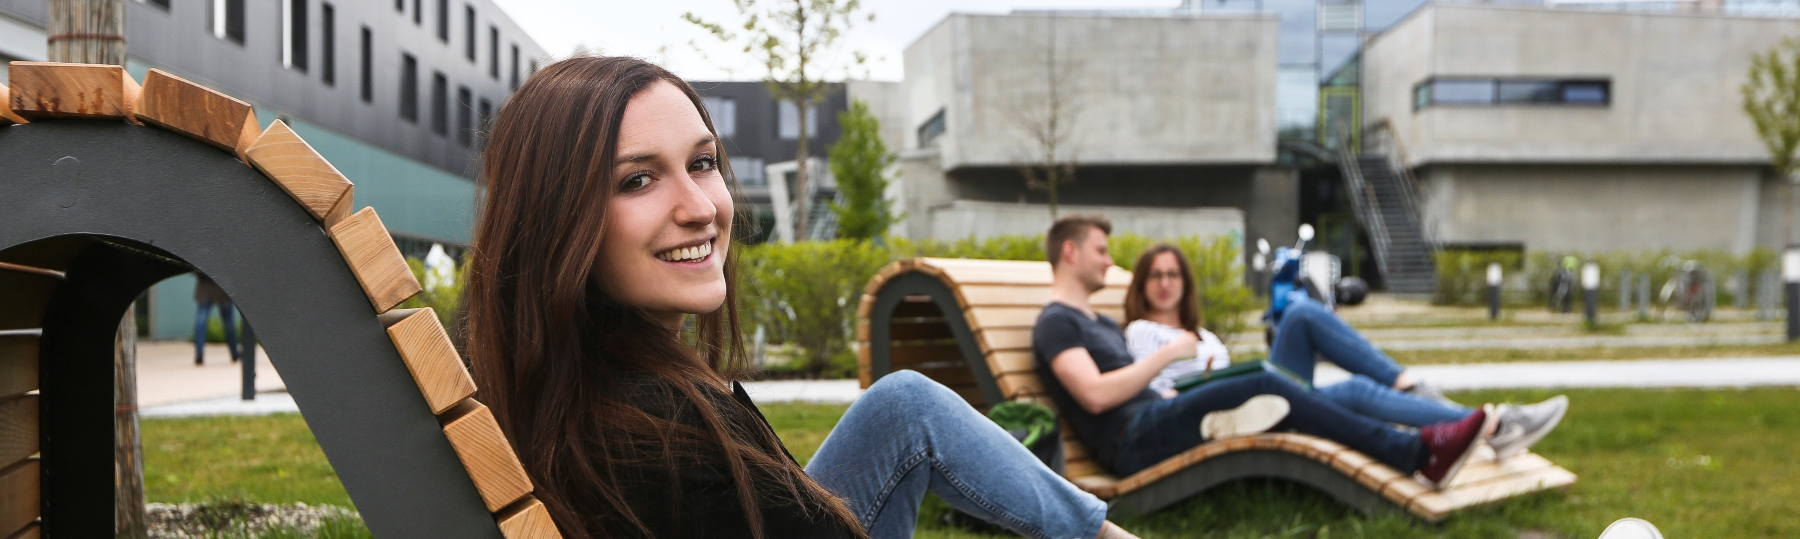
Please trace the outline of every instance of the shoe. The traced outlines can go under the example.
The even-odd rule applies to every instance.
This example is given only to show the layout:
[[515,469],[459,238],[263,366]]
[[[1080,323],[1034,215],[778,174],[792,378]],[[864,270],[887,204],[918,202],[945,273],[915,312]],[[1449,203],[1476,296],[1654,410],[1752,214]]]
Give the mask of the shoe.
[[1461,404],[1446,397],[1442,390],[1433,384],[1423,380],[1419,380],[1403,392],[1422,398],[1436,401],[1456,407],[1462,407]]
[[1418,471],[1428,485],[1437,490],[1442,490],[1453,479],[1476,446],[1475,442],[1487,431],[1494,416],[1489,414],[1483,409],[1477,409],[1461,420],[1422,427],[1418,432],[1428,454],[1427,462]]
[[1631,517],[1627,517],[1615,521],[1602,532],[1598,539],[1664,539],[1664,537],[1656,527],[1650,523],[1641,519]]
[[1497,459],[1501,460],[1521,454],[1555,428],[1567,411],[1568,401],[1567,396],[1559,395],[1538,403],[1525,405],[1501,404],[1494,408],[1499,422],[1496,431],[1488,442],[1495,451]]
[[1290,405],[1286,399],[1278,395],[1265,394],[1252,397],[1236,408],[1211,412],[1203,417],[1200,427],[1203,440],[1210,441],[1229,437],[1249,435],[1268,431],[1283,420],[1290,411]]
[[197,366],[204,366],[204,360],[203,356],[195,358],[194,363]]

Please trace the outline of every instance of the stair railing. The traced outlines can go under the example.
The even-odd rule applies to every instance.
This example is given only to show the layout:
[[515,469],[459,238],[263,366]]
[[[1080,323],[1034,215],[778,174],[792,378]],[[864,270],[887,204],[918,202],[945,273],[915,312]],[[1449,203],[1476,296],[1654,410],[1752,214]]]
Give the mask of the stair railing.
[[[1339,167],[1347,183],[1347,190],[1355,216],[1367,229],[1375,251],[1378,270],[1385,279],[1388,273],[1390,238],[1386,229],[1386,223],[1375,193],[1363,176],[1359,155],[1346,145],[1340,145],[1337,149]],[[1348,136],[1340,136],[1338,140],[1347,140]]]
[[1411,170],[1405,149],[1403,144],[1389,119],[1384,118],[1369,127],[1364,139],[1375,143],[1364,146],[1377,152],[1388,160],[1390,168],[1396,176],[1401,198],[1400,203],[1403,209],[1415,222],[1422,240],[1433,253],[1441,251],[1441,245],[1438,241],[1435,232],[1435,223],[1426,220],[1419,209],[1422,205],[1415,186],[1416,182]]

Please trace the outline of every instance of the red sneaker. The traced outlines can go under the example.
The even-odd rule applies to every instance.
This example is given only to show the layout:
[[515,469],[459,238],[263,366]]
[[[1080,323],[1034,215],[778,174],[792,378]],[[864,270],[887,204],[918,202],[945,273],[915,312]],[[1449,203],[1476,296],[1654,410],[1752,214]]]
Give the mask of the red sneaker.
[[1477,409],[1461,420],[1422,427],[1419,432],[1421,440],[1429,454],[1428,462],[1417,471],[1429,486],[1439,490],[1443,489],[1457,473],[1472,452],[1480,435],[1488,430],[1489,415],[1482,409]]

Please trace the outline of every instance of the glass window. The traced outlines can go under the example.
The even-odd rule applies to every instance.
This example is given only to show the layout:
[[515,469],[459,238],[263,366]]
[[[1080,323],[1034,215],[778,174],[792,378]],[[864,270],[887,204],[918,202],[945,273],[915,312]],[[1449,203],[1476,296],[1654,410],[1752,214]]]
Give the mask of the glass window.
[[417,61],[412,55],[403,53],[403,58],[401,74],[400,114],[403,119],[413,123],[418,123],[418,84]]
[[516,91],[520,83],[520,63],[519,61],[520,53],[518,45],[512,44],[510,48],[511,74],[510,72],[509,88]]
[[[798,139],[800,130],[799,109],[792,101],[781,101],[778,107],[778,136],[782,139]],[[806,110],[807,114],[806,125],[809,139],[816,138],[818,134],[818,113],[816,105],[809,104]]]
[[372,67],[372,36],[371,29],[364,25],[361,29],[360,54],[360,75],[361,81],[360,96],[364,103],[372,102],[374,90]]
[[245,42],[245,10],[244,0],[213,0],[211,18],[211,29],[216,38],[231,41],[241,45]]
[[715,129],[720,137],[735,137],[735,123],[736,117],[735,98],[707,96],[702,98],[703,104],[706,109]]
[[489,31],[490,44],[489,53],[490,58],[489,69],[490,78],[494,80],[499,80],[500,71],[499,50],[499,34],[497,26],[490,26]]
[[466,86],[459,86],[457,97],[457,140],[460,145],[467,147],[472,144],[473,134],[473,111],[474,107],[471,90]]
[[741,186],[748,187],[766,187],[767,183],[765,175],[765,159],[756,157],[732,157],[731,162],[732,172]]
[[1415,87],[1414,102],[1413,106],[1415,110],[1419,109],[1431,104],[1432,100],[1431,84],[1428,82],[1420,84]]
[[490,100],[484,97],[479,100],[477,136],[479,147],[485,148],[486,135],[492,116],[492,104]]
[[931,147],[936,139],[946,131],[945,111],[941,109],[918,128],[918,138],[920,147]]
[[1498,102],[1503,103],[1555,103],[1561,101],[1559,90],[1559,83],[1555,81],[1519,81],[1503,80],[1498,82]]
[[449,4],[448,0],[438,0],[437,5],[436,32],[438,39],[444,43],[448,43],[450,26],[449,21]]
[[477,38],[476,11],[473,5],[465,5],[465,56],[467,60],[473,63],[477,60]]
[[1434,104],[1490,104],[1494,102],[1495,80],[1438,80],[1432,82],[1431,99]]
[[1604,105],[1610,102],[1609,83],[1604,81],[1565,82],[1562,87],[1562,102],[1570,104],[1595,105]]
[[322,68],[321,72],[322,80],[327,86],[335,86],[335,10],[332,4],[324,3],[321,10],[322,26],[322,48],[321,52]]
[[448,86],[446,76],[440,72],[434,72],[432,87],[431,104],[432,108],[431,127],[432,131],[439,135],[448,135]]
[[413,0],[412,12],[414,25],[422,25],[422,0]]
[[285,23],[282,27],[284,36],[282,52],[284,67],[303,72],[308,69],[308,42],[307,38],[308,24],[307,0],[282,0]]

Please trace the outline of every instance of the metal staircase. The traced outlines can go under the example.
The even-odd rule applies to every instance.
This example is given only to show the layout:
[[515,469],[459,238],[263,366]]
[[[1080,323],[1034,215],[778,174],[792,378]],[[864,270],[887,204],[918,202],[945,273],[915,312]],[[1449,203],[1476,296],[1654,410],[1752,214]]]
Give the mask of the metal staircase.
[[1410,179],[1403,170],[1397,170],[1386,156],[1375,154],[1356,154],[1341,152],[1337,162],[1346,181],[1355,216],[1368,232],[1374,248],[1377,263],[1388,291],[1403,294],[1432,294],[1435,289],[1435,254],[1437,246],[1422,225]]

